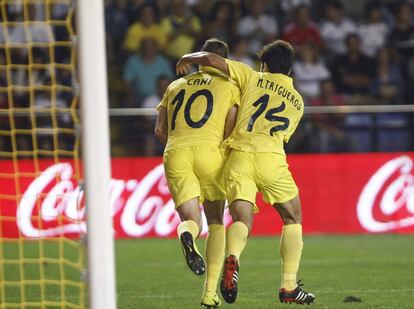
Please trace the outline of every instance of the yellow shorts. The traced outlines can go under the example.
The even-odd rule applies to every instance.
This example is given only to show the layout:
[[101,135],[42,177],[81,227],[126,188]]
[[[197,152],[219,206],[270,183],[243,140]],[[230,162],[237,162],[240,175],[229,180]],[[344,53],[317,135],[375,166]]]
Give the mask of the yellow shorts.
[[177,208],[188,200],[199,197],[200,201],[207,200],[226,200],[223,175],[224,160],[218,146],[212,145],[199,145],[197,146],[185,147],[176,149],[172,149],[165,152],[163,158],[166,178],[168,183],[169,189]]
[[271,204],[283,203],[291,200],[298,195],[298,189],[289,170],[285,155],[273,153],[250,153],[232,149],[228,158],[225,168],[224,175],[228,201],[230,205],[236,199],[249,201],[255,205],[254,213],[259,211],[255,203],[256,199],[256,195],[258,191],[262,193],[264,201]]

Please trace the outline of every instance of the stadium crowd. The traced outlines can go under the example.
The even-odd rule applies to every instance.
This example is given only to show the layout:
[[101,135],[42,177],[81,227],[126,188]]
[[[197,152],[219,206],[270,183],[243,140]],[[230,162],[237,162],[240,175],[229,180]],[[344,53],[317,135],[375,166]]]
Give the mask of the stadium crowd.
[[[294,45],[297,55],[297,59],[292,73],[297,87],[304,97],[308,106],[384,104],[408,104],[413,102],[414,66],[414,36],[412,2],[392,1],[356,1],[264,0],[221,0],[217,1],[175,0],[142,1],[112,0],[106,4],[106,17],[111,103],[113,107],[156,107],[169,83],[174,77],[174,65],[182,54],[198,50],[205,39],[216,37],[229,43],[231,54],[229,58],[240,61],[258,69],[256,54],[264,44],[278,38],[286,40]],[[308,152],[391,150],[404,150],[409,147],[412,134],[409,115],[395,114],[348,114],[316,114],[309,117],[287,149],[293,151]],[[160,154],[159,145],[151,138],[152,120],[134,121],[135,130],[126,134],[131,122],[124,123],[124,119],[113,119],[118,122],[115,140],[121,140],[125,134],[131,143],[141,147],[140,154]]]
[[[231,59],[244,62],[254,68],[259,69],[256,54],[264,44],[279,38],[289,41],[296,49],[296,60],[292,74],[297,87],[305,99],[305,105],[312,106],[363,105],[372,104],[412,104],[414,100],[414,30],[413,1],[385,0],[342,1],[338,0],[211,0],[105,0],[105,11],[110,105],[116,108],[147,107],[152,108],[157,105],[169,83],[175,78],[174,64],[182,54],[198,50],[205,39],[216,37],[229,43]],[[288,152],[400,151],[413,149],[414,133],[412,114],[309,114],[288,146]],[[6,7],[8,21],[16,21],[8,30],[7,38],[1,22],[6,19],[3,11],[0,22],[0,42],[23,43],[28,40],[47,43],[72,40],[67,25],[48,22],[45,17],[45,7],[35,4],[24,12],[17,4]],[[112,146],[114,155],[158,155],[163,151],[152,135],[154,118],[149,116],[111,117]],[[1,87],[10,84],[25,85],[30,84],[47,85],[52,82],[68,87],[76,83],[76,77],[64,67],[60,70],[41,67],[30,70],[16,68],[12,70],[11,82],[3,65],[0,74]],[[72,54],[69,48],[55,45],[53,59],[49,48],[34,48],[30,54],[27,48],[14,48],[11,53],[13,64],[53,62],[70,65]],[[15,99],[16,106],[35,100],[37,106],[49,106],[51,94],[40,89],[33,99],[28,92],[18,94]],[[68,5],[54,4],[52,10],[53,19],[58,21],[68,19]],[[73,92],[56,93],[57,106],[68,107],[73,103]],[[0,92],[0,109],[8,106],[6,92]],[[8,60],[2,47],[0,53],[0,64],[5,65]],[[58,118],[62,127],[73,125],[63,116]],[[18,22],[28,19],[38,22],[26,24]],[[11,147],[1,142],[0,148]],[[50,119],[43,126],[51,125]]]

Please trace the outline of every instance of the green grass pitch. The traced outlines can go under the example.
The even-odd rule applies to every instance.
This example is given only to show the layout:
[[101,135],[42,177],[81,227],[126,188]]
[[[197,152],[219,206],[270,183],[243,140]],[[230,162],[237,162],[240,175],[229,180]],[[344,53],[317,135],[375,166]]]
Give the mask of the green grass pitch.
[[[316,303],[308,308],[399,308],[414,308],[414,237],[397,235],[377,235],[375,236],[305,236],[304,241],[304,249],[301,266],[298,278],[304,279],[305,289],[317,294]],[[198,308],[204,278],[193,275],[186,267],[177,239],[139,239],[135,240],[117,240],[116,246],[118,309],[170,308]],[[269,237],[267,238],[250,238],[241,259],[238,300],[232,305],[223,303],[222,308],[294,308],[300,305],[278,303],[277,295],[280,277],[280,260],[278,250],[279,237]],[[344,303],[343,298],[350,295],[361,297],[362,303]],[[203,248],[205,241],[198,241],[199,248]]]
[[[396,308],[414,308],[414,236],[390,235],[360,236],[306,236],[301,268],[298,278],[304,279],[306,289],[317,294],[316,303],[308,308],[327,308],[331,309],[352,308]],[[184,261],[178,241],[174,239],[135,239],[135,240],[116,240],[117,300],[119,309],[188,308],[200,308],[199,304],[204,277],[197,277],[189,271]],[[20,248],[17,243],[4,243],[0,246],[3,265],[0,270],[0,308],[34,308],[57,309],[65,307],[55,305],[61,301],[63,292],[66,301],[75,304],[80,302],[80,288],[65,284],[63,291],[60,282],[62,276],[74,282],[80,282],[79,270],[72,267],[67,263],[60,267],[52,262],[39,260],[39,245],[37,241],[28,241]],[[239,280],[239,294],[235,304],[231,305],[223,303],[222,308],[294,308],[298,306],[293,304],[279,304],[277,297],[280,275],[280,260],[278,250],[279,237],[257,238],[251,237],[242,256]],[[77,262],[79,257],[79,252],[75,244],[54,242],[47,239],[44,243],[44,256],[54,259],[61,257],[59,252],[64,252],[67,262]],[[41,289],[37,281],[42,271],[45,279],[52,280],[44,286],[44,299],[53,302],[45,306],[31,305],[40,300]],[[351,295],[361,297],[362,303],[343,303],[344,298]],[[23,287],[18,281],[23,276],[26,280]],[[201,250],[204,246],[204,240],[197,242]],[[21,303],[24,292],[25,306]]]

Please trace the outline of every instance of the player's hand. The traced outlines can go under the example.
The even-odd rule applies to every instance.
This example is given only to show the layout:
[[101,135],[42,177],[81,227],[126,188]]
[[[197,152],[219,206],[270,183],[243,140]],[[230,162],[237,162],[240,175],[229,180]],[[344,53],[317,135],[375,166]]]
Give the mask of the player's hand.
[[188,74],[191,70],[191,64],[187,63],[186,62],[184,58],[183,57],[177,62],[176,67],[176,74],[179,75],[183,75]]

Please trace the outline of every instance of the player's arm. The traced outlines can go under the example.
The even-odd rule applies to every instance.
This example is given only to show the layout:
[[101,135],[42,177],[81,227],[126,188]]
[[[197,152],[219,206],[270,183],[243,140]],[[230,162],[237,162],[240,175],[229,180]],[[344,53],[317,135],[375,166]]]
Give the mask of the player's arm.
[[217,69],[228,76],[231,76],[225,58],[222,57],[216,54],[211,53],[207,52],[194,52],[196,53],[186,54],[177,62],[176,67],[176,73],[179,75],[190,73],[191,69],[191,64],[194,64],[204,66],[209,66]]
[[238,104],[237,106],[236,104],[232,106],[228,112],[226,118],[224,134],[224,139],[226,139],[231,133],[235,126],[237,118],[238,108]]
[[166,107],[160,105],[159,110],[159,111],[156,122],[154,133],[157,139],[159,140],[161,144],[165,146],[167,144],[168,136],[168,126],[167,111]]

